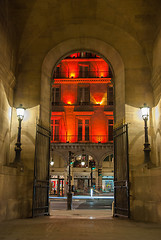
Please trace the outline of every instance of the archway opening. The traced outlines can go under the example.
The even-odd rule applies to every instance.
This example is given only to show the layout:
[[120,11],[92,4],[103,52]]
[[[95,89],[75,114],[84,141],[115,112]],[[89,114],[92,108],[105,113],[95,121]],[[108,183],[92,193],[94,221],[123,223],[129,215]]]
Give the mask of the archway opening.
[[[121,123],[125,122],[125,73],[124,64],[122,59],[119,53],[109,44],[97,39],[87,38],[83,38],[79,39],[75,37],[74,39],[70,39],[63,42],[59,44],[55,47],[49,51],[44,60],[42,65],[41,84],[41,93],[40,116],[40,121],[43,126],[49,127],[51,124],[51,84],[54,84],[53,77],[51,82],[51,76],[53,76],[54,69],[60,61],[69,55],[78,51],[73,49],[83,49],[83,51],[91,51],[102,57],[106,62],[110,64],[113,75],[114,83],[114,102],[115,102],[114,106],[115,126],[120,126]],[[102,144],[97,144],[98,148],[94,153],[101,159],[101,163],[105,157],[113,153],[113,149],[107,149],[101,147],[106,145],[101,142],[101,141],[97,139],[98,143]],[[63,158],[65,158],[66,166],[67,168],[68,158],[68,147],[60,151],[58,145],[54,150],[58,151]],[[88,154],[92,155],[86,147],[86,143],[82,143],[81,147],[78,152],[81,152],[83,148]],[[102,156],[99,155],[100,152],[97,150],[100,148],[102,152]],[[72,144],[68,139],[65,143]],[[128,185],[125,181],[125,189]],[[123,206],[123,212],[124,210],[124,200],[122,204]],[[118,201],[123,198],[119,198]],[[105,150],[103,154],[103,149]],[[72,150],[74,151],[74,147]]]
[[[114,113],[114,89],[112,68],[109,63],[97,54],[93,52],[85,51],[79,51],[71,54],[60,60],[54,68],[52,73],[51,90],[51,150],[50,185],[50,197],[52,200],[61,198],[65,200],[69,190],[69,186],[74,199],[80,199],[80,205],[77,204],[77,208],[85,207],[85,203],[82,204],[82,198],[91,200],[93,209],[98,209],[112,208],[113,194],[113,171],[114,173],[113,161],[110,162],[110,167],[104,162],[108,159],[112,159],[113,151],[113,135]],[[103,203],[97,204],[100,198],[105,200],[107,204]],[[74,156],[71,161],[68,152],[72,152]],[[86,202],[87,209],[91,209],[91,206]],[[57,161],[58,154],[61,160]],[[111,200],[109,205],[107,198]],[[65,163],[60,167],[62,161]],[[59,206],[60,209],[60,201]]]

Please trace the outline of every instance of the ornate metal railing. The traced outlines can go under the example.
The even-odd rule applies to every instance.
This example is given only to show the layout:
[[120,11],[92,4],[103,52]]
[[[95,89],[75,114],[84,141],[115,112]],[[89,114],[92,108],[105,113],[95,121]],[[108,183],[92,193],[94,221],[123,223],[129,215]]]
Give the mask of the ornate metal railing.
[[113,136],[111,135],[54,135],[52,136],[51,137],[51,142],[62,143],[87,143],[85,142],[90,143],[112,143],[113,141]]
[[54,72],[53,77],[53,78],[57,79],[62,78],[111,78],[112,76],[111,72],[109,71],[103,71],[99,70],[97,71],[71,71],[61,72],[63,71],[59,72]]

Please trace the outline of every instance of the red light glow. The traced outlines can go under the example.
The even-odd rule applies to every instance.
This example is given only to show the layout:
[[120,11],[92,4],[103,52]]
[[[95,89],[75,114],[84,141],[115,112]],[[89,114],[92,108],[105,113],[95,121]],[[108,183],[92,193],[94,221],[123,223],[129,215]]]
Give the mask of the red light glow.
[[75,78],[75,73],[70,73],[70,78]]
[[95,93],[93,97],[96,104],[103,104],[103,99],[104,93]]
[[68,95],[62,97],[64,98],[62,99],[64,103],[70,105],[74,104],[75,100],[74,96]]

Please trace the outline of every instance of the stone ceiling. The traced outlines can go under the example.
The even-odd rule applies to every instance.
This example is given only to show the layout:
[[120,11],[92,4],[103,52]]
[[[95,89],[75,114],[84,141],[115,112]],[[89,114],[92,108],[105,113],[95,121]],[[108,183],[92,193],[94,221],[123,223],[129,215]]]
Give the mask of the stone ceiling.
[[[84,38],[101,40],[112,46],[120,55],[124,61],[126,72],[126,78],[133,82],[136,78],[141,80],[145,78],[140,75],[138,70],[137,75],[135,69],[144,68],[148,79],[150,79],[152,65],[153,47],[154,43],[160,28],[160,19],[161,0],[80,0],[9,0],[9,9],[10,23],[14,32],[16,55],[16,70],[15,74],[17,83],[16,89],[23,89],[22,96],[28,95],[28,103],[25,104],[31,107],[30,99],[33,95],[36,103],[39,101],[40,93],[40,85],[42,62],[49,51],[59,44],[67,40]],[[129,79],[128,69],[133,69],[135,75],[135,79]]]
[[[102,23],[105,29],[112,26],[113,30],[110,34],[114,37],[118,37],[114,33],[117,29],[122,31],[130,37],[135,39],[138,43],[142,45],[144,49],[147,53],[149,58],[153,42],[156,36],[158,29],[158,24],[160,17],[158,10],[161,4],[161,0],[90,0],[80,0],[82,1],[74,0],[24,0],[10,0],[10,9],[12,17],[12,23],[15,25],[17,41],[19,50],[19,57],[23,55],[28,49],[36,44],[38,38],[48,38],[45,43],[50,45],[49,40],[53,41],[53,46],[56,41],[56,37],[53,36],[60,31],[64,32],[66,25],[71,24],[78,25],[87,23],[100,25]],[[78,34],[78,29],[75,34]]]

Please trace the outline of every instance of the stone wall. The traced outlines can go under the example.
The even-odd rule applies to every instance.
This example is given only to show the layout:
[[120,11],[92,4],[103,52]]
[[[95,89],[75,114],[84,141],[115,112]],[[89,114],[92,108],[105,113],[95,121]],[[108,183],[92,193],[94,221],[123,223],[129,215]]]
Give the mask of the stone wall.
[[[130,198],[131,208],[131,217],[136,220],[142,221],[153,222],[161,222],[161,196],[160,192],[161,172],[161,131],[160,133],[161,125],[161,63],[161,33],[160,31],[154,43],[153,54],[153,63],[151,83],[153,88],[153,96],[154,104],[151,105],[150,117],[148,123],[149,139],[151,146],[151,163],[149,167],[145,164],[143,160],[144,154],[143,150],[144,138],[144,125],[139,112],[140,110],[136,108],[132,110],[128,105],[126,108],[127,112],[128,119],[130,123],[129,128],[129,147],[130,151],[129,156],[131,160],[130,165],[130,178],[131,194]],[[134,129],[141,129],[136,133]]]
[[[31,216],[32,202],[32,198],[33,170],[34,147],[35,133],[35,122],[37,114],[39,107],[35,110],[36,116],[33,113],[33,110],[29,110],[23,125],[22,136],[22,143],[23,147],[28,154],[25,157],[22,150],[22,156],[23,162],[26,162],[24,167],[25,171],[21,172],[17,169],[10,166],[10,163],[13,162],[15,154],[14,150],[14,146],[16,142],[17,138],[17,130],[18,124],[15,107],[13,108],[13,102],[14,89],[16,85],[15,82],[16,48],[17,49],[16,45],[14,45],[14,29],[11,25],[11,19],[9,18],[8,11],[9,10],[8,1],[1,0],[0,7],[0,184],[0,221],[5,219],[20,218],[24,217]],[[25,124],[27,119],[29,125]],[[29,128],[33,128],[33,130],[29,130]],[[34,121],[33,121],[32,117],[34,117]],[[32,162],[28,161],[32,159]]]

